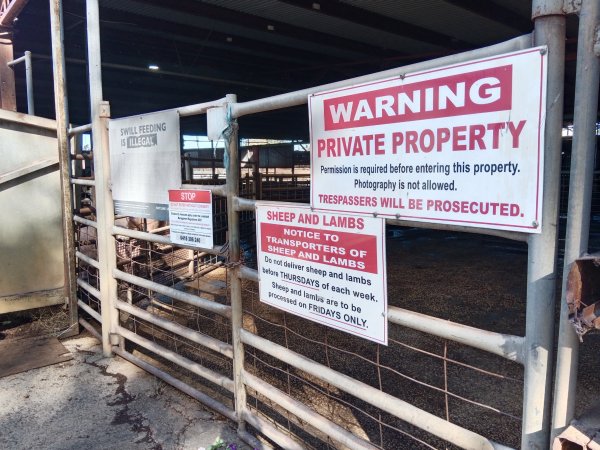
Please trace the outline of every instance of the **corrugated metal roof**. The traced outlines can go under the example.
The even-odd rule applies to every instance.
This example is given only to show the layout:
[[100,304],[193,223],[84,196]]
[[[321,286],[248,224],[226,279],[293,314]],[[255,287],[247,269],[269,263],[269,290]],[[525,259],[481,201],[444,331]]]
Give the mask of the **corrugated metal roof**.
[[300,27],[370,44],[382,48],[392,49],[402,53],[415,52],[419,53],[437,51],[442,49],[439,47],[413,39],[351,22],[343,19],[328,16],[316,10],[310,10],[274,0],[259,0],[255,1],[239,0],[203,0],[203,2],[217,6],[294,25]]
[[267,30],[261,31],[214,19],[191,14],[157,6],[138,1],[124,0],[102,0],[102,7],[133,13],[138,15],[160,19],[167,17],[169,21],[191,26],[198,26],[205,29],[229,33],[233,35],[270,43],[276,42],[283,45],[287,45],[333,56],[343,56],[349,58],[363,58],[362,54],[355,52],[350,49],[346,50],[328,46],[326,42],[318,44],[285,36],[275,35]]

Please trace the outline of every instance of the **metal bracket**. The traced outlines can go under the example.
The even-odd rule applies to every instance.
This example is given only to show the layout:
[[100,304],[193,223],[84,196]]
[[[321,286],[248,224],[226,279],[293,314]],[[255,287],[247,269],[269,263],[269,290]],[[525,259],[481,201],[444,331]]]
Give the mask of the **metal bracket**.
[[100,102],[99,112],[99,116],[102,118],[110,118],[111,116],[110,107],[110,103],[107,101],[104,101]]
[[109,336],[110,344],[114,346],[119,345],[120,345],[121,340],[121,336],[118,334],[114,333],[110,333]]

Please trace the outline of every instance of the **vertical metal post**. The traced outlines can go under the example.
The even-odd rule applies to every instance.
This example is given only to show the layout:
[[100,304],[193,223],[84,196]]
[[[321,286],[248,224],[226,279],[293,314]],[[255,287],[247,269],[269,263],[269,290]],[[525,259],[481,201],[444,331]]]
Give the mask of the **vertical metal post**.
[[234,197],[239,196],[239,182],[240,174],[237,121],[231,118],[230,107],[238,101],[236,95],[227,94],[227,111],[229,126],[225,141],[226,148],[224,158],[228,163],[226,167],[227,197],[228,230],[230,273],[230,289],[232,312],[232,317],[233,369],[235,404],[235,409],[238,421],[238,433],[245,433],[244,415],[246,408],[246,392],[241,376],[244,365],[244,349],[240,334],[243,324],[243,312],[241,282],[239,274],[240,246],[239,213],[234,210]]
[[31,52],[26,50],[24,54],[25,56],[26,85],[27,99],[28,114],[35,115],[34,101],[33,84],[32,61]]
[[88,59],[89,82],[92,131],[96,207],[98,252],[102,317],[102,340],[103,352],[105,356],[112,356],[111,334],[116,329],[115,325],[118,320],[118,314],[113,305],[116,298],[116,281],[112,275],[112,270],[116,265],[115,244],[111,232],[114,221],[114,212],[112,198],[109,188],[110,169],[107,125],[110,114],[108,102],[103,102],[101,65],[99,8],[98,0],[86,0]]
[[192,182],[193,178],[193,172],[192,163],[189,159],[191,156],[191,152],[183,153],[184,157],[184,170],[185,178],[186,182]]
[[596,41],[596,31],[600,21],[600,0],[582,1],[579,19],[577,61],[575,95],[574,130],[572,147],[568,207],[560,318],[554,393],[554,402],[552,420],[552,438],[558,435],[569,423],[573,418],[575,405],[579,342],[577,336],[568,320],[569,313],[566,301],[567,276],[573,262],[588,250],[589,229],[595,152],[596,116],[597,112],[600,66],[600,60],[594,52],[594,45]]
[[[565,19],[562,9],[562,1],[534,0],[532,9],[535,22],[534,40],[536,45],[546,45],[548,49],[548,76],[545,132],[543,205],[541,234],[530,235],[529,241],[526,323],[526,331],[522,441],[521,449],[526,450],[534,449],[538,450],[547,449],[549,444],[551,384],[556,276],[557,231],[558,225],[561,151],[561,137],[563,113],[565,28]],[[553,10],[548,9],[553,6],[557,7]]]
[[68,130],[69,121],[66,84],[64,50],[62,14],[62,0],[50,0],[50,13],[53,65],[54,90],[58,148],[62,201],[62,224],[64,251],[65,294],[68,300],[70,325],[73,329],[62,336],[66,336],[78,333],[78,320],[76,270],[72,188],[70,183],[71,175],[70,167],[71,163]]

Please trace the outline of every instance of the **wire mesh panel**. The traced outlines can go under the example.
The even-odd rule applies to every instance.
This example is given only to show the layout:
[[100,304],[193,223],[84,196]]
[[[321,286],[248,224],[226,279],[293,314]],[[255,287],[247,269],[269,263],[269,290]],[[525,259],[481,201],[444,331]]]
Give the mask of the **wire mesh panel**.
[[261,188],[262,200],[279,201],[290,201],[300,203],[308,203],[310,199],[310,174],[261,174]]
[[[257,283],[243,281],[244,328],[253,333],[323,365],[453,423],[508,446],[518,447],[521,435],[521,415],[523,388],[523,369],[521,365],[476,349],[390,323],[389,346],[382,346],[306,320],[259,302]],[[523,247],[495,239],[466,239],[455,235],[397,228],[389,230],[388,247],[389,300],[391,305],[412,309],[473,326],[492,323],[492,327],[504,332],[521,332],[525,323],[515,323],[514,317],[524,318],[523,306],[518,299],[525,286],[523,266],[526,258]],[[250,346],[245,346],[246,370],[351,432],[380,448],[397,449],[458,448],[296,368]],[[320,430],[314,429],[257,392],[250,390],[248,403],[252,410],[313,448],[340,448]]]
[[[226,270],[223,266],[223,258],[200,251],[181,248],[171,245],[160,244],[134,239],[117,241],[120,247],[118,264],[122,271],[155,283],[203,298],[209,301],[225,305],[229,304],[226,292]],[[229,319],[218,314],[138,285],[120,280],[118,284],[118,299],[156,318],[171,323],[226,344],[231,344],[231,325]],[[232,379],[232,363],[231,358],[168,329],[165,326],[121,310],[119,318],[119,325],[145,340],[149,341],[168,351],[173,352],[187,360],[188,364],[201,366],[227,379]],[[187,384],[210,395],[231,408],[233,404],[232,393],[218,384],[206,379],[152,350],[129,337],[126,343],[127,351],[140,355]]]

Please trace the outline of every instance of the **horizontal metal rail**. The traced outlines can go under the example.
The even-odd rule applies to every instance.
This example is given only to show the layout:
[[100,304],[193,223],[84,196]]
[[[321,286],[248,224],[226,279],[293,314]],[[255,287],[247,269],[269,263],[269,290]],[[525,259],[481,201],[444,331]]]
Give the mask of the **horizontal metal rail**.
[[78,320],[79,324],[81,325],[91,334],[99,341],[101,341],[102,340],[101,335],[89,322],[84,319],[80,317]]
[[196,343],[232,359],[233,357],[233,347],[229,344],[223,342],[210,336],[198,332],[184,326],[148,312],[142,309],[120,300],[116,300],[115,306],[119,309],[144,320]]
[[86,124],[81,126],[73,127],[69,128],[68,132],[69,136],[74,136],[80,134],[86,133],[87,132],[91,132],[92,128],[92,124]]
[[[499,237],[522,242],[527,242],[529,234],[508,231],[456,225],[450,224],[423,222],[406,220],[392,219],[386,219],[386,223],[394,225],[417,228],[424,228],[436,230],[441,230],[457,232],[463,232],[488,235]],[[237,212],[246,211],[254,211],[256,206],[257,201],[252,199],[247,199],[239,197],[234,197],[234,207]],[[299,205],[296,203],[273,201],[259,201],[262,203],[271,204],[275,206],[284,206],[288,205],[292,207]]]
[[229,408],[223,404],[204,393],[192,387],[149,363],[122,349],[115,345],[112,350],[116,354],[160,379],[193,398],[222,415],[233,421],[237,420],[235,411]]
[[[176,388],[227,418],[234,421],[236,420],[235,411],[204,393],[194,388],[156,367],[115,345],[112,350],[116,354]],[[98,340],[101,341],[101,334],[88,322],[81,317],[78,322]],[[257,445],[256,439],[249,442],[252,445]]]
[[259,274],[257,270],[250,268],[246,266],[240,266],[239,275],[241,279],[245,279],[250,281],[259,282]]
[[95,180],[84,179],[70,178],[70,183],[75,185],[88,186],[95,187],[96,183],[95,184]]
[[166,110],[156,111],[157,112],[162,112],[175,111],[182,117],[197,115],[206,113],[210,109],[216,107],[224,106],[226,103],[226,99],[224,96],[223,98],[212,101],[195,104],[190,105]]
[[170,350],[127,329],[121,326],[117,326],[117,331],[122,337],[150,351],[207,380],[217,385],[222,387],[230,392],[234,390],[233,380],[205,367],[200,364],[182,356],[175,352]]
[[463,448],[483,450],[491,450],[506,449],[507,447],[494,443],[484,437],[418,408],[408,403],[327,367],[275,343],[242,329],[240,333],[242,342],[268,354],[294,367],[320,379],[372,405],[438,437]]
[[519,336],[505,334],[488,331],[438,318],[400,308],[391,306],[388,309],[388,320],[392,323],[447,339],[501,356],[509,360],[523,364],[525,339]]
[[473,233],[498,237],[521,242],[528,242],[529,233],[524,233],[509,231],[484,228],[472,227],[442,223],[424,222],[407,220],[386,218],[386,224],[417,228],[424,228],[433,230],[458,232]]
[[361,450],[375,450],[379,448],[375,446],[345,429],[319,414],[304,404],[294,399],[273,386],[248,372],[244,371],[242,374],[242,378],[245,384],[270,400],[296,416],[300,419],[326,434],[332,439],[346,447]]
[[173,244],[168,236],[159,235],[151,233],[139,231],[117,226],[113,226],[112,233],[115,236],[123,236],[155,243],[167,245],[176,245],[179,247],[194,250],[202,251],[214,255],[221,255],[223,251],[223,246],[215,246],[209,249],[205,248],[195,247],[177,244]]
[[305,447],[285,433],[281,431],[271,423],[250,412],[245,410],[242,414],[243,419],[258,431],[276,443],[281,448],[287,450],[305,450]]
[[91,307],[80,300],[78,300],[78,306],[87,313],[93,318],[100,323],[102,323],[102,319],[100,313],[99,313],[91,308]]
[[467,61],[493,56],[504,53],[530,48],[533,42],[531,33],[495,45],[434,59],[354,78],[283,94],[246,102],[237,103],[232,105],[232,117],[237,118],[251,114],[306,104],[310,95],[321,92],[388,78],[403,76],[409,73],[419,72],[439,67],[461,63]]
[[21,63],[26,61],[27,57],[27,56],[24,55],[9,62],[6,64],[10,67],[14,67],[13,66]]
[[228,188],[227,184],[215,185],[210,185],[188,184],[182,184],[181,189],[194,190],[209,190],[214,194],[219,196],[226,197]]
[[96,299],[100,300],[100,291],[92,286],[90,284],[79,278],[77,280],[77,285],[79,286],[87,292],[95,297]]
[[73,218],[74,222],[89,226],[96,228],[98,227],[98,225],[96,221],[92,221],[76,215],[74,215]]
[[196,307],[215,313],[228,318],[231,318],[231,306],[220,304],[208,299],[192,294],[180,291],[140,277],[132,275],[117,269],[113,269],[113,274],[114,278],[136,285],[145,289],[148,289],[170,297]]
[[81,251],[76,251],[76,257],[87,264],[97,269],[99,269],[99,262],[96,260],[80,252]]
[[[505,358],[523,364],[523,347],[525,339],[519,336],[492,332],[411,311],[397,307],[392,306],[388,308],[388,320],[392,323],[464,344]],[[259,281],[259,272],[245,266],[241,266],[239,273],[240,278],[257,282]]]

